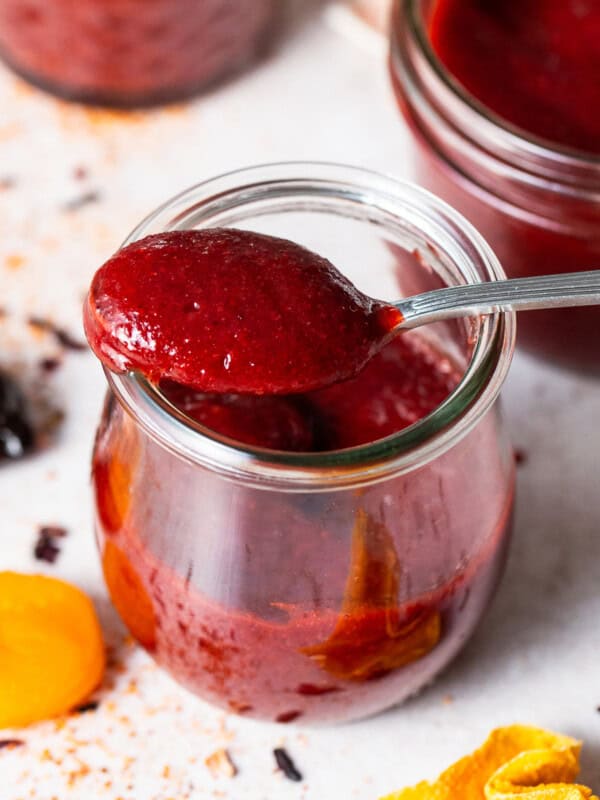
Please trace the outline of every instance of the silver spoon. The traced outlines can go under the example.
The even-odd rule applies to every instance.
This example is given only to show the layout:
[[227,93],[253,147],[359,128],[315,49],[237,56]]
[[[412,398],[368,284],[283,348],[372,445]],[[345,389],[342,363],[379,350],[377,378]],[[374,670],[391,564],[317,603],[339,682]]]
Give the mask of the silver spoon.
[[491,314],[496,312],[596,305],[600,305],[600,270],[589,271],[496,281],[450,287],[427,292],[398,301],[394,305],[403,317],[396,329],[408,329],[447,319]]

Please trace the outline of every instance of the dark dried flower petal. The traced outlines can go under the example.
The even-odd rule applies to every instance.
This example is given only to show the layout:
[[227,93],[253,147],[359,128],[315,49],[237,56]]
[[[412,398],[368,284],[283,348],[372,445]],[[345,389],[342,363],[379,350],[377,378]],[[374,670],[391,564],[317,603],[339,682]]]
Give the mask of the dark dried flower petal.
[[299,772],[290,756],[284,748],[275,748],[273,751],[276,762],[278,767],[289,780],[296,782],[301,782],[303,779],[303,775]]
[[90,701],[75,708],[74,711],[77,713],[82,714],[95,711],[99,708],[99,701]]
[[57,358],[48,357],[40,360],[39,365],[41,370],[48,373],[53,372],[61,366],[61,360]]
[[299,718],[302,714],[302,712],[297,710],[291,710],[289,711],[280,713],[276,718],[276,722],[281,723],[290,723],[294,721]]
[[0,749],[13,749],[19,747],[25,746],[25,741],[20,739],[10,738],[8,739],[0,739]]
[[6,374],[0,373],[0,460],[21,458],[33,449],[35,441],[33,427],[29,420],[24,396],[14,380]]
[[100,202],[101,196],[97,190],[90,190],[66,202],[63,207],[63,210],[67,212],[74,212],[88,205]]
[[78,351],[83,351],[88,349],[86,343],[75,338],[67,331],[59,327],[49,320],[45,318],[35,316],[31,316],[28,320],[29,325],[43,331],[47,332],[52,335],[61,346],[66,349]]
[[51,526],[41,526],[39,530],[39,535],[48,537],[53,538],[62,538],[66,537],[68,533],[67,529],[62,526],[53,525]]
[[34,548],[34,557],[39,560],[49,563],[55,563],[60,553],[60,548],[55,540],[63,538],[67,535],[67,530],[60,526],[43,526],[39,528],[37,541]]

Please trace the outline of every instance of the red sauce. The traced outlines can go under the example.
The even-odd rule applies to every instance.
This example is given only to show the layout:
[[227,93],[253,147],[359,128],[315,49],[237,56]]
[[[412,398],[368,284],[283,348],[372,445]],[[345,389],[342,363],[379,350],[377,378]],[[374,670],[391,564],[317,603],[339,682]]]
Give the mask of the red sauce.
[[369,443],[398,432],[428,415],[446,399],[460,381],[461,373],[455,363],[417,334],[405,334],[395,339],[373,358],[356,378],[326,388],[308,395],[321,437],[322,449],[341,449]]
[[[203,698],[237,713],[284,722],[339,721],[373,713],[412,694],[454,656],[473,629],[493,591],[502,567],[512,500],[489,495],[491,505],[502,510],[490,530],[486,503],[477,508],[464,500],[463,473],[450,461],[442,471],[423,469],[415,475],[378,485],[369,491],[311,495],[223,490],[228,504],[235,504],[234,531],[224,539],[213,510],[181,491],[179,466],[165,464],[161,453],[147,448],[133,423],[119,411],[121,423],[111,432],[113,406],[98,437],[93,472],[104,572],[112,600],[132,633],[174,677]],[[366,443],[399,430],[431,412],[452,391],[461,376],[458,367],[414,332],[393,340],[355,379],[300,397],[257,397],[205,395],[173,384],[162,385],[166,395],[192,417],[242,441],[292,449],[297,442],[316,450]],[[477,434],[476,451],[486,458],[486,487],[497,493],[497,463],[493,454],[494,423]],[[418,513],[452,520],[452,531],[405,530],[404,516]],[[193,520],[194,546],[187,542],[184,523],[158,499],[151,485],[164,497],[186,497],[186,516]],[[201,554],[219,551],[226,539],[227,579]],[[176,554],[177,569],[162,557],[162,552]],[[475,547],[473,531],[486,533]],[[172,544],[179,532],[185,537],[178,547]],[[466,456],[471,462],[473,444],[467,444]],[[414,586],[429,587],[415,595]]]
[[477,99],[496,114],[527,132],[560,145],[600,155],[600,4],[595,0],[520,0],[514,3],[503,0],[436,0],[430,23],[430,40],[439,58],[456,79]]
[[[131,632],[178,681],[208,701],[234,712],[281,722],[340,721],[370,714],[407,697],[425,683],[461,648],[489,600],[502,568],[508,518],[504,518],[480,553],[462,567],[454,579],[406,602],[401,600],[408,588],[392,533],[366,512],[357,512],[349,559],[347,530],[323,529],[315,548],[315,528],[319,520],[279,498],[257,515],[248,507],[238,546],[262,552],[261,560],[249,558],[236,607],[216,602],[194,587],[194,575],[181,577],[144,547],[135,529],[124,529],[118,539],[106,539],[102,563],[111,598]],[[316,599],[308,576],[324,571],[316,558],[329,563],[329,594]],[[285,532],[277,549],[262,544],[257,534],[266,524],[280,526]],[[301,539],[313,544],[302,547]]]
[[133,105],[169,100],[191,94],[238,69],[255,57],[266,45],[277,9],[276,0],[110,0],[0,0],[0,51],[9,64],[34,82],[74,99],[120,105]]
[[[265,491],[223,481],[172,456],[151,441],[114,401],[108,403],[95,448],[93,471],[98,531],[105,577],[113,602],[133,635],[175,678],[202,697],[233,712],[282,722],[341,721],[375,712],[416,692],[456,654],[472,631],[496,586],[508,537],[513,494],[500,477],[504,472],[492,416],[448,454],[446,462],[360,490],[308,493]],[[293,336],[294,355],[281,363],[312,371],[305,327],[314,330],[331,363],[338,365],[363,344],[363,330],[370,330],[372,307],[326,261],[288,242],[230,230],[186,235],[180,261],[172,236],[143,241],[117,255],[101,278],[110,284],[108,313],[97,279],[92,291],[94,312],[103,320],[102,333],[130,318],[145,296],[162,298],[153,332],[157,342],[161,326],[201,347],[201,327],[193,333],[185,329],[189,304],[197,299],[185,277],[192,242],[193,262],[202,279],[192,286],[206,292],[198,302],[216,315],[219,333],[250,307],[247,334],[263,333],[267,344]],[[325,451],[369,443],[399,431],[429,414],[449,396],[461,378],[461,369],[417,332],[395,337],[353,377],[325,388],[291,396],[204,392],[162,378],[160,388],[167,399],[194,420],[240,442],[290,451]],[[477,502],[470,502],[463,473],[482,457],[486,470],[476,468]],[[172,338],[151,371],[167,370],[172,376]],[[196,349],[182,362],[188,379],[199,362]],[[253,278],[247,276],[247,243],[252,245]],[[222,296],[229,293],[232,311],[225,322]],[[330,351],[344,341],[341,330],[350,338],[351,349]],[[206,268],[198,270],[198,254],[208,252]],[[88,317],[88,334],[97,350],[101,351]],[[167,261],[156,261],[154,244]],[[112,305],[121,296],[127,307]]]
[[168,400],[194,420],[232,439],[246,444],[291,452],[336,450],[369,443],[396,433],[430,413],[448,397],[460,379],[460,372],[454,363],[414,333],[395,338],[379,353],[375,355],[357,377],[312,393],[290,396],[263,396],[202,393],[172,382],[163,382],[160,387]]
[[[478,142],[477,132],[466,123],[461,127],[457,104],[425,77],[430,71],[418,54],[420,47],[403,16],[404,5],[398,1],[393,40],[423,82],[415,96],[407,85],[407,77],[392,59],[392,75],[398,101],[418,145],[414,160],[416,180],[462,213],[482,233],[492,247],[510,278],[593,269],[600,264],[599,210],[591,188],[596,185],[594,161],[600,151],[600,4],[595,0],[437,0],[432,3],[415,0],[414,7],[421,10],[433,50],[450,74],[500,125],[508,123],[525,139],[541,138],[549,149],[544,164],[550,175],[542,182],[531,174],[511,151]],[[600,364],[597,333],[600,327],[600,309],[592,307],[529,312],[519,315],[518,344],[531,352],[563,366],[598,375]],[[575,148],[582,161],[579,169],[565,168],[561,148]],[[506,131],[498,131],[499,142],[506,141]]]
[[400,315],[393,307],[364,296],[327,260],[290,241],[232,228],[164,233],[148,237],[123,248],[96,272],[85,308],[85,328],[91,346],[106,366],[116,371],[137,370],[153,381],[166,378],[204,391],[265,394],[292,393],[317,388],[355,375],[384,343]]
[[309,407],[298,397],[203,393],[186,386],[163,380],[161,387],[164,396],[175,406],[196,422],[235,441],[250,445],[276,450],[295,452],[311,451],[315,449],[314,421]]

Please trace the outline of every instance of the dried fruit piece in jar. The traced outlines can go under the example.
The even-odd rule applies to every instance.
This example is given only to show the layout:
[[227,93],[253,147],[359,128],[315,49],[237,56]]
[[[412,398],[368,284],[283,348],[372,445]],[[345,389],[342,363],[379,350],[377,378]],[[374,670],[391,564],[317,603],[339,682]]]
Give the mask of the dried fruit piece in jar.
[[360,681],[370,680],[423,658],[438,644],[441,636],[441,615],[437,609],[425,606],[415,608],[408,612],[400,610],[397,599],[400,576],[400,566],[393,538],[382,524],[373,519],[364,510],[358,510],[352,540],[351,566],[346,586],[342,608],[337,624],[329,637],[319,644],[303,648],[302,652],[311,658],[324,670],[337,679]]
[[156,618],[152,602],[138,574],[125,554],[110,538],[105,545],[102,560],[105,579],[113,603],[132,634],[146,649],[152,650],[155,644]]

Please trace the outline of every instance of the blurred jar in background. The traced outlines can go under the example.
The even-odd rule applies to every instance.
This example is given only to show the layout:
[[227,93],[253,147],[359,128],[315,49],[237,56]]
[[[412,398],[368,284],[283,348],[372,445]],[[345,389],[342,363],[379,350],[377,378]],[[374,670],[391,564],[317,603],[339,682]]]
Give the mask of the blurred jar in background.
[[[432,0],[394,0],[391,31],[391,74],[396,97],[413,137],[413,178],[455,207],[482,233],[495,252],[510,278],[599,268],[600,264],[600,141],[595,141],[597,126],[594,103],[573,100],[587,92],[596,97],[594,32],[600,23],[599,4],[585,3],[587,17],[579,18],[576,3],[528,2],[526,12],[519,4],[488,2],[456,4],[456,8],[476,9],[480,24],[460,27],[455,14],[444,14],[444,28],[438,22],[446,5]],[[519,318],[519,344],[534,354],[577,371],[600,376],[599,308],[540,310]],[[545,123],[547,140],[515,124],[487,106],[487,96],[476,99],[444,64],[433,45],[432,32],[435,13],[438,48],[443,42],[446,55],[453,44],[453,64],[471,63],[469,47],[482,54],[478,69],[503,71],[502,79],[491,81],[493,102],[498,105],[497,95],[526,119],[535,119],[547,102],[550,114]],[[541,18],[547,13],[544,47],[551,49],[541,67],[529,68],[534,46],[511,43],[516,30],[536,29],[533,11]],[[581,117],[588,132],[587,149],[563,135]],[[556,111],[559,91],[545,88],[556,83],[553,64],[561,65],[560,53],[568,67],[557,72],[570,89],[561,89],[563,112]],[[513,76],[519,70],[520,79],[534,86],[528,90],[535,101],[524,101]],[[477,68],[465,71],[464,81],[479,81]],[[448,43],[443,37],[447,27],[457,33]],[[496,15],[513,21],[496,28]],[[589,61],[588,74],[572,65]],[[565,20],[562,26],[554,20],[555,16]]]
[[0,0],[0,56],[18,73],[36,85],[69,99],[85,102],[124,107],[147,105],[180,99],[192,95],[241,70],[250,64],[265,51],[272,40],[281,3],[276,0]]

